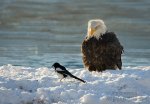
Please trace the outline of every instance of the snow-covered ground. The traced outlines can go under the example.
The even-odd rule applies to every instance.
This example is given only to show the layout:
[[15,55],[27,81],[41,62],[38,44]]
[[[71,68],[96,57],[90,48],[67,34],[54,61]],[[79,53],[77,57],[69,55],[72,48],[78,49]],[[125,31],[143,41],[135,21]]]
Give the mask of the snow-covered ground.
[[124,67],[123,70],[109,70],[102,73],[93,72],[91,73],[84,69],[68,69],[71,73],[87,81],[85,84],[74,79],[65,79],[60,82],[54,70],[49,68],[45,67],[34,69],[35,68],[16,66],[8,65],[4,65],[0,67],[0,104],[150,104],[150,66],[140,67]]

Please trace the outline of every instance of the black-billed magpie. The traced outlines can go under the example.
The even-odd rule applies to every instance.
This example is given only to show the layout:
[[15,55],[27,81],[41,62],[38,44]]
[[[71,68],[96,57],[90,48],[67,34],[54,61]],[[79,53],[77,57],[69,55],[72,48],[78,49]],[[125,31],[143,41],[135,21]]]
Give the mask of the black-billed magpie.
[[58,63],[54,63],[52,66],[55,70],[56,73],[57,71],[57,75],[62,78],[61,79],[60,81],[64,78],[68,77],[69,76],[78,80],[84,83],[85,83],[85,81],[73,75],[67,70],[66,69],[66,68]]

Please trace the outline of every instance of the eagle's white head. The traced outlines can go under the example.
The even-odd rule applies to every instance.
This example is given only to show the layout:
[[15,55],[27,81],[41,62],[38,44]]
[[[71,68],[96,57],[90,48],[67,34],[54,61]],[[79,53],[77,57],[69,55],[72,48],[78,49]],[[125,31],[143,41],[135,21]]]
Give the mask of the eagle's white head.
[[94,38],[99,39],[101,35],[102,37],[103,33],[104,35],[107,30],[107,28],[103,20],[99,19],[91,19],[93,20],[89,20],[88,24],[88,28],[87,37],[88,39],[92,37],[96,37]]

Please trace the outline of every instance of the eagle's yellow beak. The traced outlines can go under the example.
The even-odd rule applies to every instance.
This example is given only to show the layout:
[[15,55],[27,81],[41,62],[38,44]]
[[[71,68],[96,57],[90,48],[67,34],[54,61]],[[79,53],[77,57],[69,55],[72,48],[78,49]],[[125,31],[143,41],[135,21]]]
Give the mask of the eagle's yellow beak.
[[90,29],[89,34],[92,35],[93,35],[93,34],[96,30],[97,29],[91,28]]

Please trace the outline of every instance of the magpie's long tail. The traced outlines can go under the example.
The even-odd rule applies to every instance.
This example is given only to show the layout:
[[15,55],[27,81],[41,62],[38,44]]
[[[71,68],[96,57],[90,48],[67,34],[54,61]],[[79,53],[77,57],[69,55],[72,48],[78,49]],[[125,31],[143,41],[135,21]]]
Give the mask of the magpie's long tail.
[[87,82],[73,75],[70,75],[70,77],[72,77],[84,83],[85,83]]

